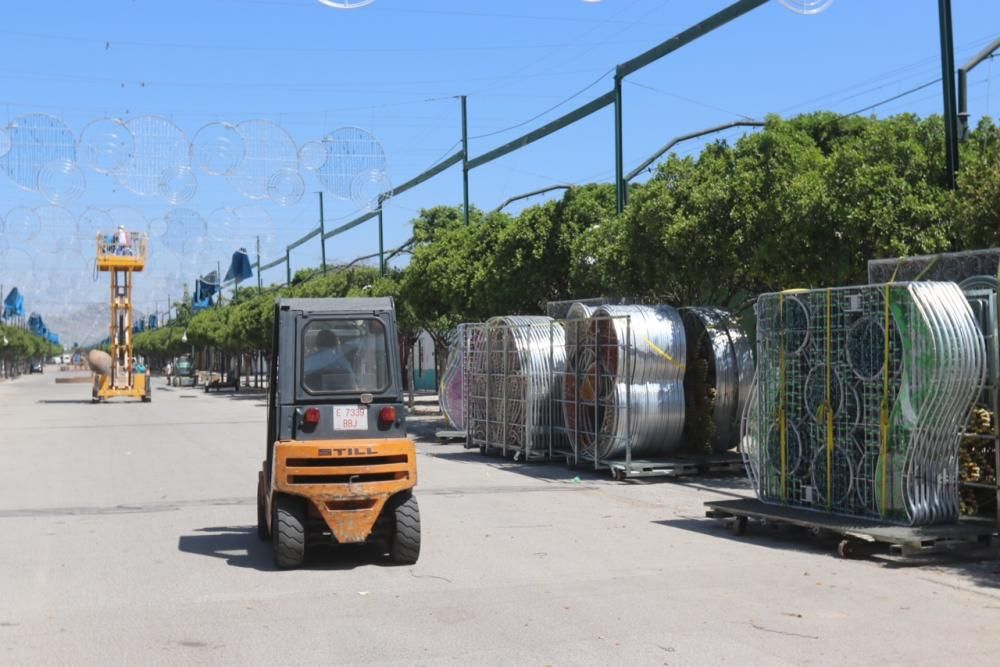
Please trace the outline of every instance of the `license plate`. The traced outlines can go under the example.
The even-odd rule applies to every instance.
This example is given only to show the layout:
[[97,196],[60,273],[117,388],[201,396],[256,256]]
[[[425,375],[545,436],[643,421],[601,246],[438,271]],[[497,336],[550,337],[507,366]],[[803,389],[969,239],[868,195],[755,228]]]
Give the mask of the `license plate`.
[[368,430],[368,406],[334,406],[334,430]]

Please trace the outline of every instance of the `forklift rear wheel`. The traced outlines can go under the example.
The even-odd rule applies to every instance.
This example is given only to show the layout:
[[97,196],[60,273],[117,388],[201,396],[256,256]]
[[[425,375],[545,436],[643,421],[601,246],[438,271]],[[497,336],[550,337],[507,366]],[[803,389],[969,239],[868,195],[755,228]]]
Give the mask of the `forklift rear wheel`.
[[304,514],[301,501],[297,498],[286,496],[276,496],[273,501],[272,532],[272,539],[275,562],[280,569],[290,569],[299,567],[303,563],[305,552],[305,541]]
[[390,555],[393,562],[401,564],[412,564],[417,562],[419,556],[421,535],[419,507],[416,499],[412,494],[407,494],[394,502],[395,530],[391,546]]

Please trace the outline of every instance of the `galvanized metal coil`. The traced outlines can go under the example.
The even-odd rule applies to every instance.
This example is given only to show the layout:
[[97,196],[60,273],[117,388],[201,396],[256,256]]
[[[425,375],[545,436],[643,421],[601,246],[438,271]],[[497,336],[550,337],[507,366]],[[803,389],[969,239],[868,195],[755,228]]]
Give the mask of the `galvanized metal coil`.
[[484,447],[501,449],[505,453],[514,453],[526,459],[546,458],[561,439],[562,416],[556,405],[559,378],[565,367],[565,334],[562,326],[550,318],[542,316],[507,316],[492,318],[477,331],[470,331],[469,358],[468,362],[470,391],[467,400],[467,427],[474,442]]
[[687,343],[687,357],[684,381],[686,405],[684,444],[693,450],[719,454],[734,448],[739,438],[739,421],[746,402],[753,376],[753,359],[749,342],[735,317],[723,310],[711,307],[690,307],[681,309]]
[[566,370],[563,376],[562,410],[568,438],[581,456],[592,460],[622,459],[627,453],[634,458],[664,456],[679,449],[684,422],[684,402],[683,379],[686,350],[683,323],[677,311],[670,306],[608,305],[593,309],[582,332],[574,320],[585,315],[584,307],[572,307],[567,328],[575,331],[567,335]]

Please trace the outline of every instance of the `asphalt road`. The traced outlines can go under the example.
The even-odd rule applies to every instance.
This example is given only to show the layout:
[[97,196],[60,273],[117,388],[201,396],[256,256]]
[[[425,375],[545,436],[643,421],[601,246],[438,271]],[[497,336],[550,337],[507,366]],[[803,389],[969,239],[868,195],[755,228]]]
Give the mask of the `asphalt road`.
[[319,555],[298,571],[274,571],[269,546],[258,541],[254,528],[256,470],[263,453],[265,411],[261,395],[205,395],[199,390],[165,388],[158,379],[152,404],[126,402],[90,405],[88,385],[55,385],[51,373],[0,384],[0,664],[506,664],[529,665],[608,664],[982,664],[1000,652],[1000,560],[954,557],[913,563],[884,558],[844,561],[832,554],[832,543],[760,528],[736,539],[718,522],[704,518],[702,501],[749,492],[742,478],[624,484],[554,466],[515,465],[425,438],[418,442],[423,545],[420,561],[411,568],[372,562],[356,549]]

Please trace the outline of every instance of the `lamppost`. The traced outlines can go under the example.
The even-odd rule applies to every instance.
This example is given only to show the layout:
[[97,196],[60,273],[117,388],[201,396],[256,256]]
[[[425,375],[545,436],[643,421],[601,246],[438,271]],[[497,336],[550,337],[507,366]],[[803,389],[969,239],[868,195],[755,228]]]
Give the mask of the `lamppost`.
[[[193,370],[196,364],[195,361],[195,354],[194,345],[192,344],[190,348],[190,358]],[[182,335],[181,340],[182,343],[187,344],[188,340],[187,331],[185,330]]]

